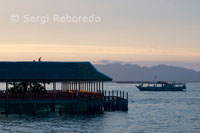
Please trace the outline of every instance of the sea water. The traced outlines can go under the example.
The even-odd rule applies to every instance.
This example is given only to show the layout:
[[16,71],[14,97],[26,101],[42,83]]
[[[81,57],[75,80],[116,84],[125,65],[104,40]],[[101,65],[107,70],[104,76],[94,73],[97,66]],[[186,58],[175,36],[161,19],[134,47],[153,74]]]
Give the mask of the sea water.
[[81,133],[125,133],[144,132],[177,133],[200,133],[200,83],[188,83],[186,92],[142,92],[137,89],[134,84],[127,84],[105,83],[105,90],[121,90],[125,91],[129,93],[129,108],[128,112],[104,112],[103,114],[81,115],[52,115],[52,114],[43,116],[11,115],[0,115],[0,133],[7,132],[59,132],[66,133],[64,132]]

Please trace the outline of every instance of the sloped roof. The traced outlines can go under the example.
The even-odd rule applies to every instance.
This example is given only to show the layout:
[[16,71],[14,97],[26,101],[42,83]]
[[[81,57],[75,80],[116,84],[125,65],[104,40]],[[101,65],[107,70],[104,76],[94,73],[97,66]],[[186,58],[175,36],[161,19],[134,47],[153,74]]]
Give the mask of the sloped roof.
[[54,82],[65,81],[112,81],[112,79],[96,70],[96,68],[89,62],[0,62],[0,82],[11,81],[46,81],[51,82],[56,81]]

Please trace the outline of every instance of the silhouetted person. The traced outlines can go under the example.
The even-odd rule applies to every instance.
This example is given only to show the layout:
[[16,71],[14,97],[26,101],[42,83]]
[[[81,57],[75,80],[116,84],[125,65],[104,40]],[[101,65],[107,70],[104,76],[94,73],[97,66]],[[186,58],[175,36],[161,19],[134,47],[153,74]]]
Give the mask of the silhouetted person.
[[43,57],[41,57],[37,60],[40,62],[41,62],[41,58]]

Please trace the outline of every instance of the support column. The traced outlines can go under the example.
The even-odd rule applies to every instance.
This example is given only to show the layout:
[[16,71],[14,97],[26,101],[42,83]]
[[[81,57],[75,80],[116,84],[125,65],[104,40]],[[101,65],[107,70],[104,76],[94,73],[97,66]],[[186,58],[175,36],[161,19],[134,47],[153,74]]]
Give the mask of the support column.
[[74,87],[74,81],[71,82],[72,90],[74,91],[75,90]]
[[14,88],[16,88],[16,83],[14,81],[13,84]]
[[78,83],[79,82],[75,81],[75,86],[77,92],[78,90]]
[[98,85],[98,81],[96,81],[96,88],[97,92],[99,92]]
[[69,90],[68,85],[68,80],[66,83],[66,90]]
[[90,91],[89,86],[89,82],[87,80],[87,90]]
[[81,82],[79,80],[79,92],[81,89]]
[[72,90],[71,80],[69,83],[69,89]]
[[85,91],[89,91],[87,89],[87,83],[88,82],[84,81],[84,85]]
[[104,91],[104,87],[103,82],[102,80],[102,91]]
[[46,83],[44,81],[44,87],[46,91]]
[[86,83],[87,82],[83,81],[83,90],[86,91]]
[[91,86],[91,82],[89,82],[89,91],[92,92]]
[[94,89],[94,92],[96,92],[95,84],[95,80],[93,83],[94,83],[94,87],[93,85]]
[[28,91],[32,91],[32,83],[30,81],[29,86],[30,84],[30,90]]
[[56,91],[56,82],[53,82],[53,91]]
[[101,84],[99,80],[98,84],[99,82],[99,91],[103,93],[103,91],[101,91]]
[[77,84],[78,84],[76,80],[75,83],[75,88],[76,92],[78,89]]
[[6,84],[6,91],[8,91],[9,85],[7,81]]

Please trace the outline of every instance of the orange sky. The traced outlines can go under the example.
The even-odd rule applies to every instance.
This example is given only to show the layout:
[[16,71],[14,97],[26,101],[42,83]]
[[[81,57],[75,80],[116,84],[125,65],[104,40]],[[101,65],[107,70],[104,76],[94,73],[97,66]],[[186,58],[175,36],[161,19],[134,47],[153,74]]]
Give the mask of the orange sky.
[[[167,61],[196,62],[200,62],[200,36],[199,38],[200,32],[200,1],[176,0],[170,1],[150,0],[129,0],[125,1],[117,0],[86,1],[78,0],[61,0],[58,2],[46,0],[41,1],[29,0],[31,1],[21,0],[20,2],[15,0],[0,0],[0,30],[0,61],[10,60],[31,60],[36,59],[41,56],[45,60],[72,61],[84,60],[96,62],[103,59],[115,61],[133,62],[136,61]],[[93,14],[101,17],[100,23],[53,23],[51,19],[52,15],[57,14],[65,17],[66,13],[72,16],[87,16]],[[23,16],[28,14],[30,16],[50,16],[50,22],[46,24],[36,23],[27,23],[23,22]],[[11,23],[10,18],[14,15],[19,15],[19,23]]]
[[168,61],[195,61],[199,59],[200,55],[199,51],[195,49],[186,49],[182,48],[174,49],[166,49],[158,48],[160,49],[152,48],[148,48],[129,46],[130,47],[116,46],[82,45],[60,45],[62,44],[55,45],[51,44],[47,45],[37,44],[19,44],[11,45],[5,44],[7,45],[0,45],[0,52],[1,60],[31,60],[36,59],[39,57],[43,57],[43,59],[48,60],[72,61],[87,61],[87,60],[91,61],[95,61],[104,59],[115,60],[119,60],[128,62],[133,61],[159,61],[163,60]]

